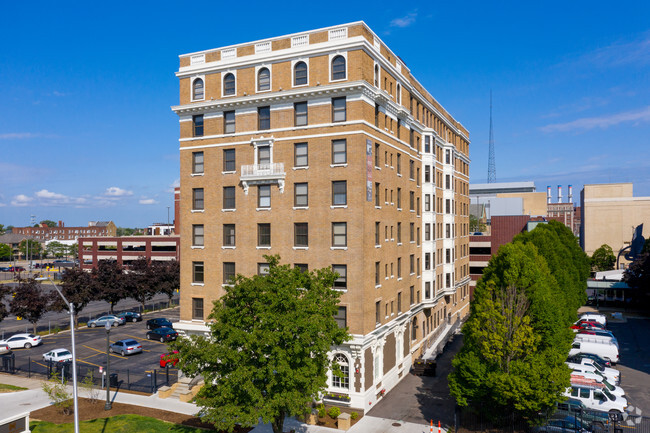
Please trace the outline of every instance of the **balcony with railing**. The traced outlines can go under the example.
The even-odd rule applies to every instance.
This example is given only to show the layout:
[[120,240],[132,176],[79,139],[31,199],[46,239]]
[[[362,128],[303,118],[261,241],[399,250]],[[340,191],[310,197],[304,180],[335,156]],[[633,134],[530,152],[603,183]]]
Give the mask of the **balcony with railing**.
[[242,165],[240,179],[245,192],[247,194],[249,186],[263,184],[278,184],[281,192],[284,190],[284,181],[286,177],[283,163],[272,163],[268,164],[262,164]]

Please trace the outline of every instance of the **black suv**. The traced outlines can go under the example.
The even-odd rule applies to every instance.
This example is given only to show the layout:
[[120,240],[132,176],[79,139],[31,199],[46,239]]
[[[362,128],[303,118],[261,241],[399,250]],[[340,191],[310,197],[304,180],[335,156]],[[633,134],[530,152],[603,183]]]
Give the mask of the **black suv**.
[[150,330],[158,328],[163,327],[173,328],[172,322],[167,319],[163,318],[155,318],[147,320],[146,324],[146,328]]
[[118,317],[123,318],[124,318],[126,323],[127,322],[133,322],[142,321],[142,317],[140,313],[127,311],[125,312],[121,312],[115,315]]

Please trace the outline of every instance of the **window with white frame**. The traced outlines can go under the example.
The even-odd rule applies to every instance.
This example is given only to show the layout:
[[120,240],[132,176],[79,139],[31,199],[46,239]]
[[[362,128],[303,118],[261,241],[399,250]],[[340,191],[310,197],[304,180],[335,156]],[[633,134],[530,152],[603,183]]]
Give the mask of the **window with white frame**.
[[257,76],[257,81],[258,91],[266,91],[270,90],[271,86],[270,77],[270,70],[265,67],[259,69]]
[[193,101],[202,100],[203,100],[205,96],[204,89],[204,83],[203,79],[199,78],[197,78],[193,81],[192,85],[192,89]]
[[340,371],[338,375],[332,372],[332,387],[334,388],[349,389],[349,364],[348,360],[346,356],[342,354],[336,354],[333,361],[338,365]]
[[294,66],[294,86],[304,85],[308,84],[308,69],[307,64],[303,61],[298,61]]
[[236,81],[235,77],[233,73],[228,73],[224,76],[223,85],[224,89],[223,92],[224,96],[236,95]]
[[346,78],[346,61],[345,57],[341,55],[337,55],[332,59],[331,66],[331,81],[337,80],[341,80]]

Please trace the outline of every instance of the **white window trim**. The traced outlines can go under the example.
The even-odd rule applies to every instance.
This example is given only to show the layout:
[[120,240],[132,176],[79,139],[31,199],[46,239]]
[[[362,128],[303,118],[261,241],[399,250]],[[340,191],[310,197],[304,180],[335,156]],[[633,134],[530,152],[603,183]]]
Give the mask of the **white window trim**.
[[[310,70],[309,59],[307,58],[297,58],[299,59],[292,60],[291,67],[291,81],[292,87],[298,88],[299,87],[305,87],[309,86],[309,74]],[[299,62],[304,62],[307,66],[307,84],[295,85],[295,65]]]
[[191,286],[205,286],[205,283],[201,283],[193,282],[192,281]]
[[[272,68],[270,64],[262,64],[255,67],[255,85],[256,93],[263,93],[270,92],[273,90],[272,83],[272,79],[273,73]],[[258,88],[259,82],[258,75],[259,71],[264,68],[265,68],[269,70],[269,89],[267,90],[259,90],[259,86]]]
[[[222,72],[221,77],[221,92],[222,98],[232,97],[236,97],[238,95],[237,88],[237,83],[238,79],[237,77],[236,70],[226,70]],[[232,73],[235,79],[235,93],[232,95],[226,95],[225,92],[225,79],[224,81],[225,76],[230,73]],[[257,78],[256,76],[255,79]]]
[[[191,78],[190,87],[190,92],[191,102],[202,101],[206,100],[206,83],[205,76],[203,75],[196,75]],[[201,99],[194,99],[194,81],[197,79],[201,79],[203,82],[203,98]]]
[[[347,51],[341,52],[337,52],[330,54],[329,53],[328,74],[328,79],[330,83],[334,82],[338,82],[347,81],[349,76]],[[333,59],[339,55],[344,57],[345,61],[345,78],[342,79],[332,80],[332,63]]]
[[193,209],[192,208],[191,213],[203,213],[206,211],[203,209],[199,210]]

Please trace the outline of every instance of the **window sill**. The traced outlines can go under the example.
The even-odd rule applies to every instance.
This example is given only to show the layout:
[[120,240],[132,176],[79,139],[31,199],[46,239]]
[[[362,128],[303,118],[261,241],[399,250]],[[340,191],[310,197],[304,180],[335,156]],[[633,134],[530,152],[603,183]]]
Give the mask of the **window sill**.
[[381,209],[381,206],[375,205],[375,207],[374,205],[375,209]]
[[191,173],[191,177],[200,176],[204,176],[204,173]]
[[206,211],[203,209],[193,209],[192,208],[191,213],[203,213]]
[[191,246],[191,249],[203,249],[206,247],[204,246],[193,246],[195,245]]
[[378,166],[376,165],[373,167],[377,170],[381,170],[382,169]]
[[330,164],[331,169],[332,168],[339,167],[347,167],[348,165],[348,163],[344,163],[340,164]]
[[266,207],[262,208],[256,208],[256,211],[269,211],[272,209],[269,207]]
[[310,208],[307,206],[297,206],[299,207],[294,206],[293,209],[294,210],[307,210]]
[[333,209],[347,209],[348,206],[346,205],[331,205],[330,208]]
[[333,247],[335,246],[329,248],[332,250],[347,250],[348,248],[347,246],[341,247]]
[[236,174],[236,170],[231,170],[233,171],[222,171],[222,175],[229,174]]
[[237,210],[234,208],[232,209],[223,209],[220,211],[225,212],[234,212]]
[[232,250],[236,249],[236,246],[222,246],[222,249],[225,250]]
[[403,278],[402,277],[398,277],[397,280],[398,281],[402,281]]
[[398,177],[402,177],[402,174],[398,172],[397,175]]
[[381,245],[377,244],[376,243],[375,248],[381,248]]
[[381,288],[381,284],[376,284],[375,286],[376,290],[377,288]]
[[195,282],[191,283],[191,286],[205,286],[205,283],[202,283]]
[[309,169],[309,166],[295,166],[294,165],[293,170],[304,170]]
[[270,250],[271,248],[271,246],[257,246],[256,249],[261,250]]
[[294,245],[293,250],[307,250],[310,248],[307,246],[295,246]]

